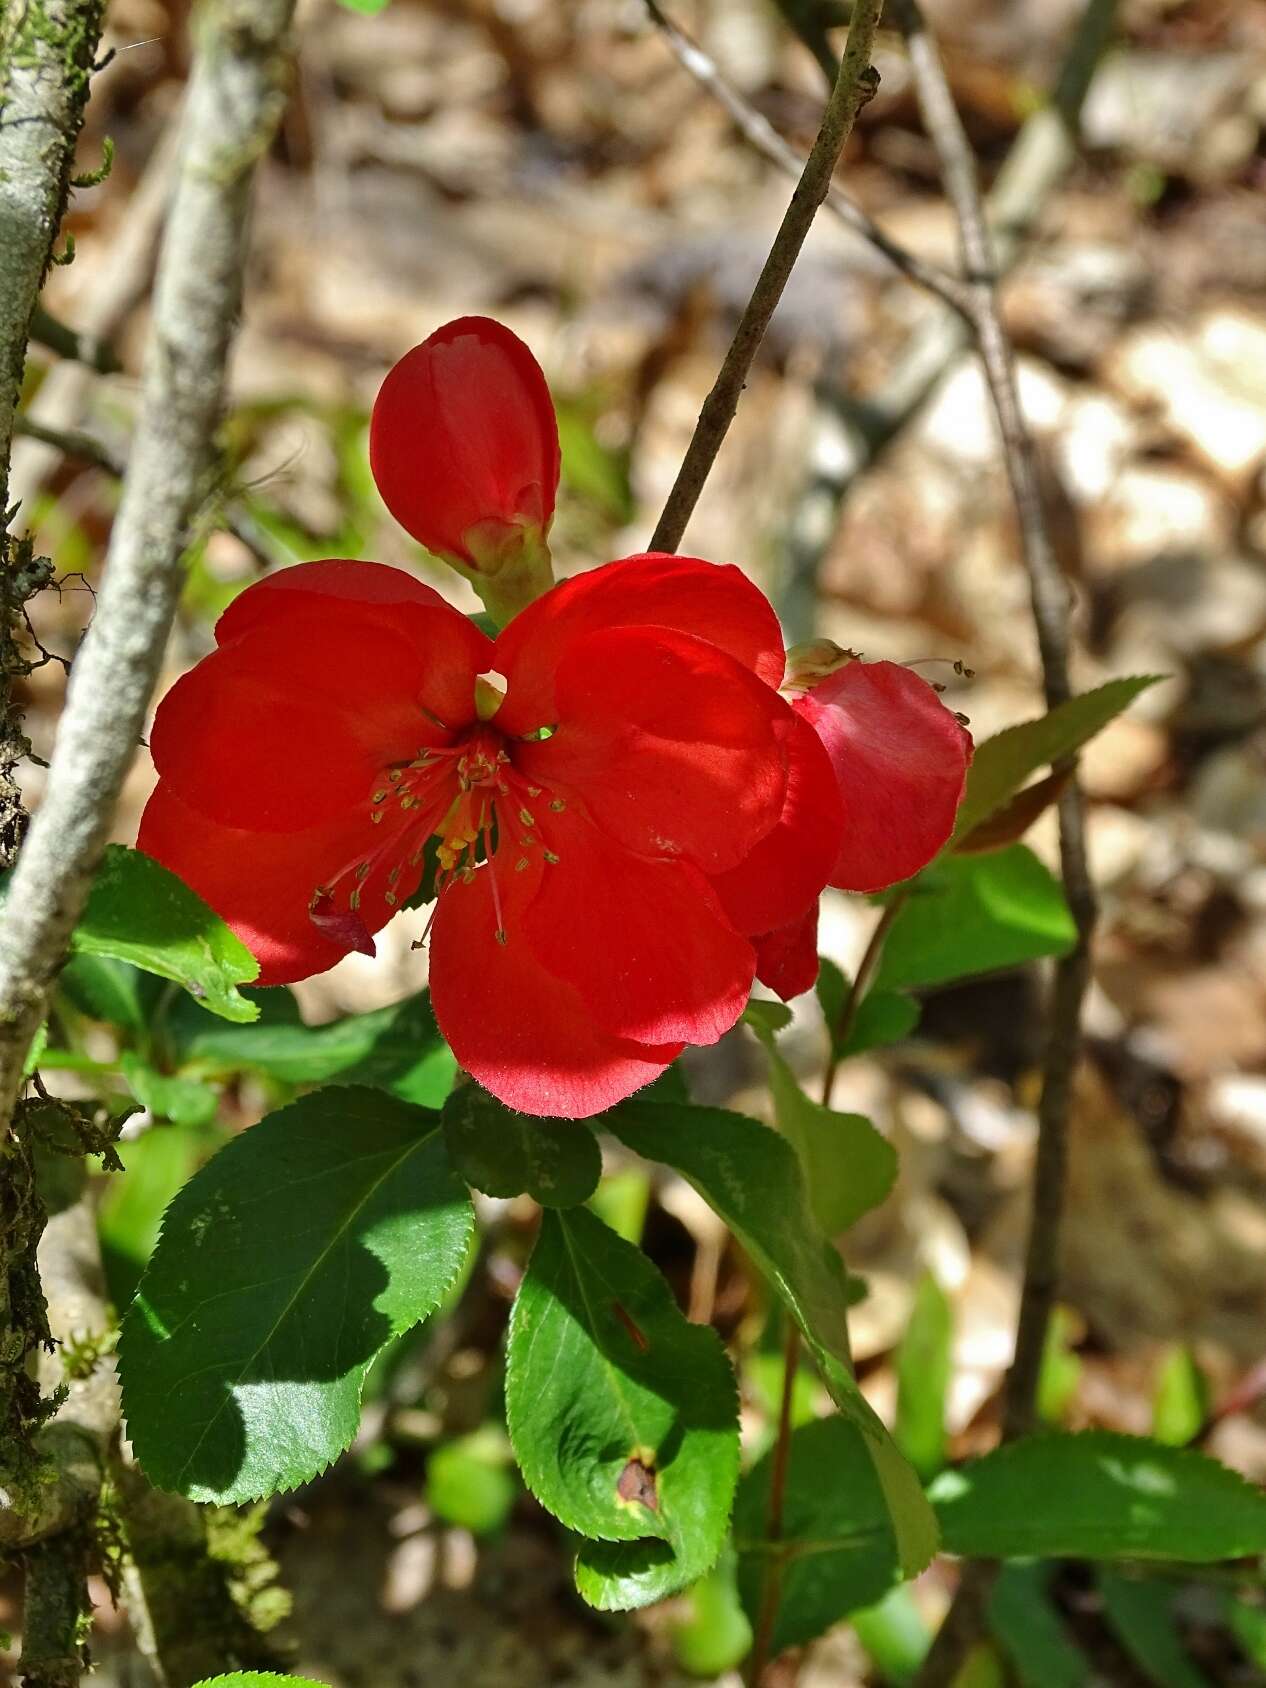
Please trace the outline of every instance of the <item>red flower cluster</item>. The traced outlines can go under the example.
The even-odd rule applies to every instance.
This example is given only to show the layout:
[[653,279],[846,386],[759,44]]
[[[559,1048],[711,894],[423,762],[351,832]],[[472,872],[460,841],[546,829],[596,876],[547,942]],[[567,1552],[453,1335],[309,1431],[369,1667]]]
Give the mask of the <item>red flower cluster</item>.
[[[503,1101],[525,1112],[585,1118],[655,1077],[689,1043],[712,1043],[737,1021],[757,971],[789,995],[813,982],[816,903],[825,883],[870,890],[915,872],[946,840],[961,792],[971,742],[927,684],[894,665],[852,663],[791,706],[779,693],[785,662],[777,619],[764,596],[734,567],[648,554],[609,564],[545,591],[492,640],[412,575],[374,563],[334,560],[288,568],[243,592],[217,624],[217,649],[177,683],[159,706],[150,744],[161,779],[143,817],[139,846],[179,874],[231,923],[259,958],[265,985],[303,978],[360,949],[419,888],[428,839],[439,839],[438,898],[431,925],[431,988],[437,1019],[460,1064]],[[553,508],[558,445],[540,374],[525,347],[498,325],[465,318],[411,353],[388,379],[373,425],[373,464],[385,497],[414,533],[473,566],[510,553],[516,527],[542,542]],[[498,435],[499,405],[514,419],[509,437]]]

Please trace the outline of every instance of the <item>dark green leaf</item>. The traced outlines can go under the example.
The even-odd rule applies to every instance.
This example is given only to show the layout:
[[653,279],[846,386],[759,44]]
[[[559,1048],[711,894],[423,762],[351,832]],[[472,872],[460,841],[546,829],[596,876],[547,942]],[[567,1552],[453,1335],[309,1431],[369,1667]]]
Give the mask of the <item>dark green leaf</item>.
[[761,1036],[772,1036],[785,1029],[793,1018],[792,1009],[785,1003],[757,998],[752,998],[744,1011],[743,1020]]
[[843,1414],[864,1436],[892,1513],[905,1575],[914,1576],[928,1564],[937,1547],[936,1525],[915,1474],[896,1448],[885,1427],[861,1394],[852,1373],[847,1331],[848,1283],[840,1257],[825,1238],[812,1213],[798,1156],[784,1137],[745,1116],[719,1109],[662,1105],[634,1100],[620,1105],[604,1117],[604,1124],[637,1153],[670,1166],[688,1180],[727,1224],[793,1314],[831,1394]]
[[929,1489],[948,1553],[987,1558],[1072,1557],[1095,1559],[1121,1558],[1202,1562],[1266,1552],[1266,1497],[1236,1474],[1202,1454],[1169,1448],[1144,1438],[1098,1431],[1081,1433],[1048,1432],[1012,1443],[960,1468],[943,1472]]
[[1142,692],[1163,676],[1151,675],[1117,679],[1064,703],[1042,718],[1012,726],[976,746],[956,824],[955,839],[962,838],[1008,803],[1035,771],[1076,751],[1133,701]]
[[1029,1561],[1004,1564],[993,1588],[988,1608],[990,1629],[1016,1669],[1021,1688],[1081,1688],[1094,1677],[1090,1661],[1072,1641],[1048,1598],[1049,1569]]
[[336,1079],[341,1083],[374,1085],[423,1106],[440,1107],[451,1088],[457,1065],[437,1029],[426,992],[387,1007],[314,1027],[305,1026],[292,1011],[295,1001],[287,992],[269,991],[266,1010],[259,1023],[248,1027],[193,1026],[186,1015],[173,1027],[186,1062],[197,1061],[222,1070],[254,1069],[291,1084],[320,1084]]
[[147,1032],[156,994],[169,987],[126,963],[103,956],[80,954],[71,957],[58,978],[58,987],[79,1011],[128,1031],[135,1037]]
[[259,965],[246,947],[211,909],[173,874],[142,853],[117,845],[107,846],[83,915],[72,937],[73,952],[127,962],[143,970],[177,982],[211,1012],[231,1021],[255,1020],[259,1010],[235,988],[258,977]]
[[582,1537],[575,1576],[583,1598],[602,1609],[628,1609],[674,1593],[710,1569],[721,1549],[738,1470],[738,1401],[734,1376],[715,1331],[685,1321],[662,1277],[648,1259],[584,1208],[543,1213],[539,1237],[511,1314],[505,1389],[509,1432],[525,1481],[545,1507]]
[[783,1560],[780,1598],[771,1641],[771,1652],[807,1642],[826,1631],[853,1609],[875,1603],[901,1576],[890,1512],[863,1434],[851,1423],[839,1416],[805,1425],[791,1435],[780,1542],[768,1541],[769,1495],[774,1456],[771,1449],[743,1479],[735,1502],[734,1537],[739,1554],[739,1589],[750,1620],[758,1621],[766,1579],[775,1554]]
[[1252,1664],[1258,1667],[1266,1679],[1266,1607],[1229,1592],[1223,1602],[1223,1617],[1238,1645]]
[[362,1385],[369,1364],[386,1342],[431,1313],[461,1267],[472,1229],[470,1204],[447,1159],[438,1115],[369,1089],[333,1088],[305,1097],[237,1137],[188,1182],[167,1211],[159,1243],[123,1327],[120,1354],[127,1424],[140,1462],[154,1483],[198,1500],[228,1502],[264,1497],[311,1479],[347,1446],[356,1431]]
[[925,1271],[918,1284],[909,1321],[896,1358],[898,1397],[894,1437],[899,1448],[925,1482],[942,1468],[945,1458],[945,1404],[951,1373],[951,1349],[953,1333],[953,1316],[951,1304],[933,1274]]
[[157,1073],[138,1056],[126,1051],[120,1061],[120,1066],[135,1099],[156,1119],[170,1121],[178,1125],[197,1127],[208,1124],[216,1118],[219,1097],[213,1089],[195,1080]]
[[1158,1688],[1212,1688],[1208,1678],[1196,1668],[1183,1645],[1173,1609],[1174,1589],[1167,1584],[1126,1577],[1118,1573],[1100,1570],[1098,1581],[1108,1624],[1136,1664]]
[[909,900],[898,913],[888,933],[876,983],[880,990],[933,986],[975,974],[1016,966],[1042,956],[1063,954],[1074,945],[1077,933],[1058,882],[1025,845],[1019,844],[985,855],[942,858],[915,880]]
[[511,1197],[525,1192],[544,1207],[572,1207],[588,1200],[597,1187],[601,1174],[601,1152],[592,1130],[582,1122],[526,1116],[509,1109],[474,1083],[466,1083],[450,1096],[443,1109],[444,1132],[454,1164],[460,1175],[476,1188],[494,1197]]
[[835,1059],[844,1060],[874,1048],[885,1047],[906,1038],[918,1024],[921,1008],[915,1000],[897,991],[871,989],[867,992],[855,1013],[851,1029],[842,1042],[838,1036],[850,983],[836,964],[821,956],[816,990]]

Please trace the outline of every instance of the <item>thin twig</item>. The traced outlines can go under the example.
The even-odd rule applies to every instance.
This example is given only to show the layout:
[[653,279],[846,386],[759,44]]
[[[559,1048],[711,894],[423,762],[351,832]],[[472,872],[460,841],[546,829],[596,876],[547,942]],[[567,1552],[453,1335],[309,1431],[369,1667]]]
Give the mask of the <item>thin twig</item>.
[[860,1008],[879,964],[885,942],[892,925],[908,900],[910,893],[908,889],[899,889],[885,907],[871,934],[853,980],[846,994],[838,1020],[834,1026],[828,1027],[830,1038],[830,1051],[823,1081],[821,1103],[823,1107],[830,1108],[836,1078],[842,1057],[840,1053],[852,1031]]
[[[995,261],[973,155],[937,51],[916,0],[893,0],[894,13],[905,37],[924,124],[936,150],[958,229],[964,269],[973,295],[975,328],[986,379],[998,423],[1004,462],[1016,511],[1049,709],[1069,698],[1069,588],[1052,544],[1043,503],[1036,451],[1019,402],[1013,355],[998,311]],[[1058,1279],[1058,1239],[1064,1188],[1072,1085],[1081,1045],[1081,1007],[1089,976],[1091,944],[1096,908],[1085,855],[1083,798],[1071,762],[1056,769],[1070,774],[1059,804],[1062,879],[1078,935],[1074,949],[1057,964],[1044,1063],[1032,1208],[1014,1360],[1004,1387],[1003,1439],[1025,1434],[1035,1424],[1038,1380]],[[917,1680],[922,1688],[951,1681],[978,1626],[995,1568],[984,1564],[966,1571],[959,1594]]]
[[122,364],[109,342],[89,333],[75,329],[64,323],[41,305],[37,305],[31,321],[30,336],[33,341],[55,352],[59,356],[79,363],[99,374],[114,374],[121,370]]
[[754,1640],[745,1671],[748,1688],[759,1688],[769,1660],[774,1627],[781,1599],[784,1559],[775,1549],[782,1540],[794,1400],[794,1390],[801,1350],[801,1333],[797,1324],[789,1319],[784,1349],[784,1366],[777,1433],[773,1452],[766,1534],[767,1541],[773,1549],[768,1558]]
[[833,172],[859,110],[876,89],[878,78],[869,60],[884,0],[856,0],[846,48],[819,133],[714,385],[704,403],[687,451],[650,544],[653,551],[675,551],[733,418],[742,391],[764,334],[832,179]]
[[[824,386],[821,390],[823,408],[831,413],[785,541],[788,553],[787,577],[778,607],[792,640],[811,637],[815,618],[819,564],[837,526],[840,510],[858,480],[904,430],[973,339],[973,329],[962,317],[935,307],[912,334],[882,388],[861,402]],[[1051,195],[1076,161],[1081,109],[1114,23],[1118,0],[1088,0],[1048,102],[1025,121],[995,179],[986,207],[999,275],[1005,275],[1024,251]]]
[[6,906],[0,948],[0,1119],[7,1119],[21,1089],[23,1062],[108,832],[117,796],[139,740],[180,588],[183,538],[209,487],[228,350],[239,308],[251,187],[256,167],[281,117],[288,81],[287,37],[293,0],[219,0],[203,13],[201,47],[191,81],[178,185],[166,225],[138,425],[122,499],[112,532],[97,610],[74,667],[44,798],[17,861]]
[[[681,66],[724,108],[745,140],[770,163],[794,179],[800,178],[806,162],[755,107],[725,79],[712,58],[666,14],[656,0],[645,0],[647,9]],[[965,284],[938,265],[924,260],[889,237],[851,197],[832,186],[828,190],[822,205],[846,227],[863,238],[908,280],[928,291],[962,315],[970,310],[970,293]]]

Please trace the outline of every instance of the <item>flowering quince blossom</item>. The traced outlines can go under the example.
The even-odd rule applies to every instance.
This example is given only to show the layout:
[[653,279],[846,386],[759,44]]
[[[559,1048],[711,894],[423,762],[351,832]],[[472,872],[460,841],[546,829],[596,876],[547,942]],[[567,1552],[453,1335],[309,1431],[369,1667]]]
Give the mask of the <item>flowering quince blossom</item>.
[[[427,841],[438,839],[437,899],[429,927],[431,993],[437,1020],[459,1063],[500,1100],[527,1113],[587,1118],[657,1076],[688,1043],[711,1044],[738,1020],[757,971],[785,995],[806,987],[818,896],[828,881],[866,890],[917,870],[948,837],[966,766],[965,734],[926,683],[890,664],[852,664],[791,704],[780,694],[785,658],[774,610],[737,568],[655,553],[608,564],[541,592],[493,640],[413,575],[380,564],[336,559],[295,566],[261,580],[234,601],[216,627],[217,648],[177,682],[158,707],[150,742],[160,780],[143,816],[139,846],[179,875],[232,925],[261,961],[260,984],[281,984],[323,971],[350,950],[373,953],[372,937],[420,887]],[[557,438],[541,375],[526,348],[499,325],[463,318],[408,355],[388,378],[373,421],[373,467],[388,503],[417,537],[495,587],[489,607],[533,595],[557,480]]]

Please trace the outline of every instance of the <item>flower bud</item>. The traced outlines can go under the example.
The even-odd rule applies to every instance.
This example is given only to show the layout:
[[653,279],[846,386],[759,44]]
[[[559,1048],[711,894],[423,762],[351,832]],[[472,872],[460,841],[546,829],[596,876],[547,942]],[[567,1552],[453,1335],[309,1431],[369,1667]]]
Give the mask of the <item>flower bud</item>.
[[464,317],[448,323],[408,353],[387,374],[374,405],[370,427],[370,461],[377,487],[392,514],[413,537],[472,581],[494,618],[503,623],[553,584],[547,536],[553,516],[560,462],[557,424],[544,376],[528,347],[503,325],[484,317]]

